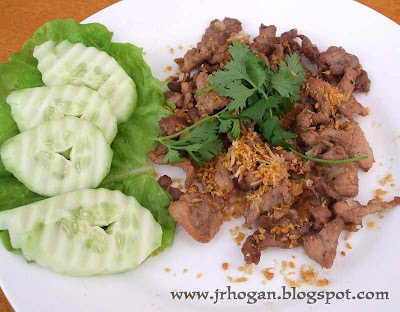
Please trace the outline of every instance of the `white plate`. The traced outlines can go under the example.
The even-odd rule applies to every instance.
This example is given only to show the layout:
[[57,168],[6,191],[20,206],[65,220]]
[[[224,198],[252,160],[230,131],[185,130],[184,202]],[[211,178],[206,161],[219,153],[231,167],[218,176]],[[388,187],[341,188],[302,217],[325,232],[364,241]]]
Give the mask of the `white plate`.
[[[270,249],[263,254],[262,261],[246,283],[232,284],[228,282],[227,275],[234,277],[243,276],[236,268],[244,263],[239,247],[232,240],[229,231],[235,224],[226,222],[212,243],[203,245],[194,241],[178,226],[175,244],[163,253],[150,259],[138,268],[128,273],[112,276],[89,278],[74,278],[56,274],[35,264],[27,264],[21,256],[10,254],[0,247],[0,278],[2,287],[16,311],[66,312],[75,311],[194,311],[217,310],[243,311],[246,307],[256,311],[316,311],[320,310],[329,311],[395,311],[400,305],[398,290],[400,256],[397,226],[400,222],[399,207],[385,213],[383,220],[375,216],[366,219],[375,221],[379,228],[372,230],[366,227],[353,235],[349,240],[353,250],[345,249],[342,236],[338,251],[346,250],[347,257],[338,255],[333,268],[329,270],[323,270],[305,256],[302,248],[291,250]],[[295,27],[310,38],[322,51],[330,45],[340,45],[357,55],[372,80],[371,91],[368,96],[360,95],[359,100],[370,108],[371,116],[359,120],[375,152],[376,162],[368,174],[360,173],[360,191],[359,200],[364,203],[374,196],[374,191],[380,186],[378,181],[388,173],[392,173],[396,184],[400,184],[400,165],[398,161],[400,128],[399,90],[400,84],[400,27],[380,14],[352,1],[220,1],[206,0],[190,1],[125,1],[114,5],[96,14],[84,22],[101,22],[115,33],[114,41],[130,42],[143,47],[146,52],[145,58],[158,78],[162,79],[171,74],[164,72],[166,65],[173,65],[173,58],[182,55],[189,46],[197,43],[208,24],[213,18],[235,17],[243,22],[243,29],[251,35],[256,35],[260,24],[276,24],[279,33]],[[275,271],[275,278],[263,285],[260,269],[274,265],[274,260],[291,260],[292,255],[296,256],[295,262],[298,269],[301,264],[311,264],[319,273],[320,278],[327,278],[331,283],[322,290],[352,291],[388,291],[390,300],[335,300],[329,306],[321,302],[310,306],[301,300],[263,300],[250,306],[243,300],[221,301],[214,305],[212,301],[196,300],[171,300],[170,292],[174,290],[207,290],[213,292],[216,288],[223,289],[229,284],[234,290],[279,291],[285,284],[279,272]],[[398,188],[386,186],[387,198],[400,193]],[[224,272],[221,267],[222,262],[230,262],[230,269]],[[322,289],[303,286],[299,290]],[[174,48],[175,54],[170,54],[170,47]],[[202,273],[202,278],[196,278],[197,273]],[[171,268],[170,273],[165,272],[164,268]],[[187,274],[182,273],[184,268],[188,269]]]

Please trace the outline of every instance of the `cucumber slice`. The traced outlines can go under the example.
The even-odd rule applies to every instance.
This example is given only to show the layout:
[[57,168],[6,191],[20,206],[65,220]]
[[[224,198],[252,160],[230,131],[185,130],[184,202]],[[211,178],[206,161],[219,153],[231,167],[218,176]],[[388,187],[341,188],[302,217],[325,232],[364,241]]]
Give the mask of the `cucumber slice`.
[[72,85],[79,86],[84,85],[94,90],[98,91],[101,96],[109,100],[111,104],[113,112],[117,116],[118,122],[122,122],[126,121],[135,109],[137,100],[137,94],[135,84],[113,57],[109,56],[108,54],[93,47],[87,47],[81,43],[73,44],[66,40],[59,43],[48,41],[39,46],[35,47],[33,55],[38,61],[38,68],[42,74],[42,79],[45,84],[49,86],[62,85]]
[[60,119],[66,116],[74,116],[83,118],[91,122],[100,128],[109,143],[111,143],[117,134],[117,119],[112,110],[109,101],[103,98],[95,91],[83,86],[79,87],[75,86],[68,85],[61,86],[30,88],[12,92],[6,99],[7,103],[11,106],[11,113],[13,118],[16,122],[20,131],[23,132],[30,129],[47,120]]
[[47,196],[52,196],[72,191],[97,187],[109,172],[113,153],[104,136],[98,127],[85,120],[70,116],[61,119],[47,121],[6,141],[0,148],[1,159],[6,170],[10,172],[30,190],[39,194]]
[[57,272],[77,276],[86,276],[112,274],[126,271],[139,265],[156,249],[161,245],[162,230],[149,211],[141,206],[134,197],[127,196],[119,191],[112,191],[103,189],[72,192],[0,213],[0,229],[8,229],[13,248],[21,248],[23,255],[28,261],[33,260],[44,267],[48,267]]

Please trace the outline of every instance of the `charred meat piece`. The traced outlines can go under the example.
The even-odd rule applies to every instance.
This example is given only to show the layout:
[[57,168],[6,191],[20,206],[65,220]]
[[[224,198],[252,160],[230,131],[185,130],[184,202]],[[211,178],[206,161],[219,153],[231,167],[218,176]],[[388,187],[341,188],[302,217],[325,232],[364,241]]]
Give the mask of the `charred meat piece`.
[[201,194],[196,187],[194,187],[182,196],[181,196],[179,200],[171,203],[169,207],[169,211],[174,220],[179,224],[183,226],[186,231],[197,241],[203,243],[209,242],[217,233],[223,222],[223,216],[221,210],[220,204],[217,199],[208,194]]
[[175,188],[171,186],[172,184],[172,180],[169,176],[163,175],[158,180],[158,182],[162,188],[172,196],[174,201],[179,200],[179,198],[184,194],[177,188]]
[[278,41],[276,37],[276,33],[277,29],[274,25],[266,26],[262,24],[259,29],[259,36],[255,37],[253,41],[250,45],[250,50],[255,53],[258,54],[262,54],[268,56],[272,53],[273,50],[275,45]]
[[367,215],[381,212],[386,209],[394,207],[400,204],[400,197],[396,197],[391,201],[387,202],[381,201],[374,199],[369,201],[367,205],[361,205],[358,201],[352,200],[348,200],[340,201],[335,203],[332,208],[336,216],[337,217],[342,219],[346,224],[355,225],[362,225],[362,218]]
[[342,219],[338,218],[330,222],[325,225],[321,231],[317,234],[309,234],[303,237],[303,244],[305,251],[307,255],[318,263],[323,267],[328,269],[332,267],[336,255],[336,251],[338,244],[338,239],[340,235],[344,228],[344,223]]
[[174,114],[172,114],[166,117],[162,117],[159,122],[159,125],[164,134],[168,136],[173,134],[186,128],[187,124],[185,118],[178,116]]
[[367,72],[365,70],[361,70],[361,71],[360,75],[356,78],[355,87],[354,93],[355,92],[369,92],[370,88],[371,81],[368,76]]
[[309,38],[307,36],[303,35],[298,35],[299,39],[300,37],[302,41],[302,51],[304,54],[310,61],[314,63],[318,61],[320,53],[317,46],[313,44]]
[[[186,160],[186,161],[174,163],[170,165],[174,166],[179,167],[183,169],[186,175],[185,184],[185,188],[188,189],[193,183],[196,175],[196,171],[193,165],[190,160]],[[165,155],[169,152],[167,147],[163,145],[159,145],[156,150],[152,151],[151,151],[147,154],[150,160],[154,163],[159,165],[163,165],[164,164],[163,160]]]
[[326,51],[321,53],[319,58],[323,64],[326,64],[331,71],[333,75],[343,75],[346,67],[350,67],[357,70],[360,69],[359,59],[354,55],[347,53],[342,47],[330,46]]
[[183,101],[183,96],[181,93],[172,91],[168,91],[164,93],[165,99],[168,101],[172,101],[178,108],[182,107]]
[[215,182],[218,188],[218,189],[223,191],[223,193],[228,194],[232,192],[235,188],[235,184],[231,177],[229,170],[223,166],[222,160],[218,160],[217,162],[215,176]]
[[313,131],[308,131],[301,134],[301,138],[305,143],[308,146],[313,148],[306,154],[317,155],[323,151],[328,146],[339,143],[345,149],[348,156],[350,157],[367,156],[368,158],[358,161],[356,164],[365,171],[367,171],[372,167],[374,160],[373,151],[368,142],[363,131],[356,121],[352,120],[345,124],[344,130],[338,130],[331,127],[328,127],[319,132]]
[[152,162],[159,165],[163,165],[164,164],[163,161],[164,157],[168,152],[168,148],[164,145],[160,144],[155,150],[148,152],[147,156]]
[[[262,212],[266,212],[272,210],[273,206],[277,206],[283,203],[289,205],[289,206],[293,203],[294,199],[293,195],[290,192],[288,186],[286,178],[280,185],[274,188],[269,192],[264,194],[259,198],[251,200],[249,207],[245,212],[246,225],[250,228],[253,223],[259,216]],[[279,219],[285,215],[280,213],[275,216]]]
[[[336,165],[322,165],[322,173],[317,177],[313,178],[316,190],[324,197],[328,197],[336,199],[343,197],[355,197],[358,193],[359,189],[358,178],[358,171],[357,166],[353,163],[346,163],[348,164]],[[343,147],[339,145],[335,145],[321,156],[322,159],[335,160],[346,159],[348,156]]]
[[312,216],[314,219],[313,227],[318,230],[322,229],[324,225],[330,221],[332,217],[332,213],[326,205],[319,204],[317,205],[312,205],[310,208],[310,212]]
[[[229,103],[228,99],[217,94],[215,91],[211,90],[201,95],[197,98],[197,106],[196,106],[199,111],[201,115],[206,114],[211,114],[215,112],[213,111],[219,110],[227,106]],[[196,84],[197,92],[201,90],[205,87],[209,85],[209,75],[205,72],[200,72],[196,79]]]
[[271,219],[267,222],[267,216],[263,216],[263,221],[259,224],[267,225],[266,228],[261,228],[247,238],[244,243],[241,250],[244,256],[245,262],[249,264],[251,263],[258,264],[261,256],[261,251],[269,247],[277,247],[285,249],[290,249],[300,245],[299,239],[301,236],[306,234],[309,230],[309,223],[302,222],[297,219],[285,218],[277,222]]
[[226,43],[229,37],[236,33],[240,32],[242,30],[241,23],[237,19],[225,18],[222,22],[217,19],[212,21],[206,31],[202,38],[202,41],[198,43],[197,47],[188,51],[183,58],[178,58],[174,60],[178,65],[181,71],[185,73],[190,73],[194,69],[200,66],[204,62],[211,59],[213,55],[217,52],[218,48]]

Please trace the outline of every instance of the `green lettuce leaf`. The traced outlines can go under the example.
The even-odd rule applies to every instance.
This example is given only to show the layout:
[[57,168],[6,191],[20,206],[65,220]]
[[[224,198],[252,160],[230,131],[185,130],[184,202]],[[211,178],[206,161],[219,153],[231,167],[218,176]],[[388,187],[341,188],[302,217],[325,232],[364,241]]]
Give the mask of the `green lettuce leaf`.
[[[22,50],[10,56],[8,63],[0,64],[0,145],[9,138],[18,134],[18,129],[10,114],[10,109],[5,100],[7,96],[11,91],[25,88],[42,86],[41,74],[37,68],[37,61],[32,55],[34,47],[50,40],[57,42],[68,40],[73,43],[80,42],[87,46],[93,46],[108,53],[114,57],[136,84],[138,95],[138,105],[130,119],[119,126],[118,133],[112,145],[114,155],[110,173],[99,186],[110,189],[119,189],[127,195],[134,196],[145,207],[149,209],[163,230],[163,238],[160,250],[172,245],[175,232],[175,223],[168,212],[168,207],[171,200],[170,195],[163,190],[153,178],[153,170],[147,157],[147,152],[154,148],[154,142],[151,138],[156,137],[160,132],[158,120],[169,113],[164,109],[165,99],[163,95],[161,82],[152,76],[151,70],[142,57],[142,49],[127,43],[115,43],[111,42],[113,34],[103,25],[96,23],[81,25],[70,19],[62,19],[49,22],[38,29],[34,34],[23,46]],[[43,197],[31,192],[6,171],[0,161],[0,211],[28,204],[43,199]],[[0,235],[5,246],[9,246],[8,234],[3,231]]]

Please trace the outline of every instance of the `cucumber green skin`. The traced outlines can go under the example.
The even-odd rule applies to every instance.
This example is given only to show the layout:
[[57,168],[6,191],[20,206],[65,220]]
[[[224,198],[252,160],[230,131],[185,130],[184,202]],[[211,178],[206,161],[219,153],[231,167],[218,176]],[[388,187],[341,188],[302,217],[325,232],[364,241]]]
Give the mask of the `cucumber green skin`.
[[98,92],[101,96],[110,101],[114,113],[117,117],[118,123],[125,122],[133,112],[137,104],[137,96],[136,85],[114,58],[109,55],[105,52],[99,50],[94,47],[87,47],[81,43],[77,43],[73,44],[66,40],[59,43],[48,41],[34,48],[33,56],[38,60],[38,68],[42,75],[42,79],[45,84],[49,86],[64,85],[86,86]]
[[[113,152],[100,129],[88,121],[74,117],[69,116],[64,118],[45,122],[6,141],[0,148],[0,156],[5,169],[10,172],[31,191],[49,197],[77,190],[97,187],[110,171]],[[71,149],[69,160],[60,154]]]
[[[149,211],[140,205],[134,197],[124,195],[119,191],[112,191],[106,189],[86,190],[68,193],[0,213],[0,229],[8,229],[13,248],[20,248],[25,258],[29,261],[33,260],[44,267],[48,267],[57,272],[75,276],[87,276],[113,274],[126,271],[138,266],[155,250],[161,245],[162,230]],[[105,230],[101,229],[105,226],[109,227]]]
[[88,120],[100,128],[108,141],[111,144],[117,133],[117,119],[112,110],[110,102],[102,97],[95,91],[84,86],[79,87],[70,85],[62,86],[29,88],[11,92],[5,101],[11,106],[11,114],[21,132],[28,130],[48,120],[59,119],[69,116],[73,116]]

